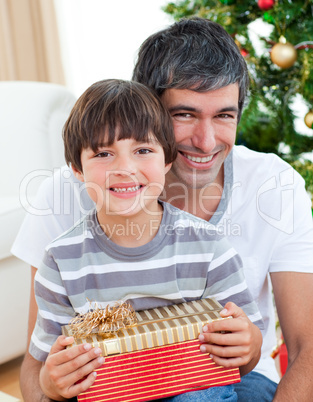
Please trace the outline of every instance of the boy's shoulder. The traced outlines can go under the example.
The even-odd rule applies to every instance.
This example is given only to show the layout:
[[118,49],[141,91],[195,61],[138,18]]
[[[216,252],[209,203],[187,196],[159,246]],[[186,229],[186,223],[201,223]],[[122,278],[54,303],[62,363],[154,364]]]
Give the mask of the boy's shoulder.
[[47,251],[52,248],[56,248],[56,247],[69,245],[75,243],[80,239],[80,243],[84,238],[88,238],[92,237],[92,233],[90,230],[90,226],[94,224],[95,218],[95,211],[93,208],[89,213],[78,220],[75,224],[53,240],[47,245],[46,250]]
[[[176,242],[181,243],[193,243],[197,250],[201,250],[205,253],[210,252],[221,255],[223,253],[233,250],[233,255],[237,254],[230,243],[228,239],[220,229],[215,225],[188,212],[179,209],[167,203],[163,203],[165,219],[162,223],[164,225],[162,228],[167,235],[172,235]],[[170,243],[175,243],[172,239]],[[171,236],[166,237],[170,238]]]

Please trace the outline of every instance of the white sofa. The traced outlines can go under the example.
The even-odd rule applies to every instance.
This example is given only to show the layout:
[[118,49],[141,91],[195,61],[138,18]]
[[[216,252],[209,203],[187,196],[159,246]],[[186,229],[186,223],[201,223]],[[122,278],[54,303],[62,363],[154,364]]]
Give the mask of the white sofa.
[[[25,177],[39,169],[51,170],[64,164],[62,136],[62,128],[75,101],[75,97],[69,90],[62,86],[54,84],[34,82],[12,81],[1,81],[0,86],[0,229],[0,320],[1,324],[0,337],[0,364],[19,356],[25,352],[26,348],[28,310],[30,286],[30,268],[28,264],[17,259],[9,252],[26,212],[22,207],[20,196],[25,197],[20,192],[21,183],[25,183]],[[40,181],[38,177],[32,180],[27,189],[27,197],[34,197]]]

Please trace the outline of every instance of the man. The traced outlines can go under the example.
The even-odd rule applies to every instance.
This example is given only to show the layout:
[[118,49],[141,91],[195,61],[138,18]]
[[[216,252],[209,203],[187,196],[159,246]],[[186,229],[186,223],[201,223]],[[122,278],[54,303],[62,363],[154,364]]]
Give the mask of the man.
[[[227,236],[242,257],[248,286],[260,309],[264,321],[262,357],[254,371],[243,378],[236,388],[239,400],[250,401],[310,400],[313,388],[310,372],[313,362],[313,346],[310,340],[313,324],[309,319],[313,306],[311,294],[313,286],[313,234],[310,202],[305,191],[303,181],[288,165],[275,156],[257,153],[242,147],[234,147],[236,128],[242,111],[248,84],[248,75],[245,62],[232,39],[219,25],[203,19],[181,20],[167,29],[151,36],[142,44],[132,78],[155,89],[171,113],[179,154],[167,177],[163,198],[175,206],[208,220]],[[57,183],[57,178],[46,181],[38,196],[40,210],[49,208],[53,212],[53,185],[60,188],[61,205],[65,206],[69,182],[78,196],[76,203],[71,205],[71,215],[28,217],[14,248],[14,253],[37,268],[45,245],[72,224],[77,215],[77,204],[83,211],[91,206],[84,193],[68,175],[68,171],[62,170]],[[271,288],[272,283],[279,319],[288,350],[289,368],[276,389],[276,384],[279,380],[270,353],[275,344],[275,320]],[[40,395],[37,383],[32,386],[27,382],[31,372],[40,371],[33,359],[27,353],[21,372],[22,388],[26,402],[41,399],[33,399],[36,391]],[[26,258],[27,240],[38,247],[37,255]],[[33,327],[36,310],[32,299],[30,318],[30,331]],[[92,350],[86,352],[96,368],[96,359]]]

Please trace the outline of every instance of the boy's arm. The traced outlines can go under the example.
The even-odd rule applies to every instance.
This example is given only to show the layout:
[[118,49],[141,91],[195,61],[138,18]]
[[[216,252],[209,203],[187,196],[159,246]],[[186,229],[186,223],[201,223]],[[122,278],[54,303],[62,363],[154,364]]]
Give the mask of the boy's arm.
[[258,327],[252,323],[240,307],[229,301],[223,310],[220,314],[224,318],[232,316],[232,319],[221,320],[208,323],[203,329],[203,334],[199,334],[199,339],[202,343],[200,350],[205,353],[209,353],[214,361],[219,365],[226,367],[239,367],[241,376],[247,374],[255,367],[259,360],[261,355],[262,335]]
[[74,342],[72,337],[60,336],[54,344],[45,362],[40,369],[39,378],[40,386],[45,395],[56,401],[65,401],[72,398],[85,391],[94,383],[96,376],[94,370],[101,366],[104,362],[104,357],[99,357],[101,354],[101,349],[93,347],[87,343],[66,349],[66,346]]
[[[68,342],[64,336],[53,345],[50,355],[45,364],[36,360],[27,352],[22,365],[21,386],[24,402],[31,402],[38,401],[42,402],[61,401],[66,401],[82,392],[86,391],[95,381],[95,377],[92,371],[98,368],[103,364],[103,360],[99,360],[99,351],[89,345],[86,351],[83,345],[67,350],[63,349]],[[79,384],[74,383],[83,377],[87,374],[87,378]],[[60,359],[62,360],[61,350],[64,352],[64,365],[60,364]],[[53,360],[53,355],[59,354]]]

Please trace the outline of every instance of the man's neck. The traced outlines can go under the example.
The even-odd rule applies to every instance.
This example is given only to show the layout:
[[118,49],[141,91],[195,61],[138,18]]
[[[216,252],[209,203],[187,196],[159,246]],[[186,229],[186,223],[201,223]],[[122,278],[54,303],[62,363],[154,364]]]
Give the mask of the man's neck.
[[223,194],[224,180],[224,169],[221,169],[221,173],[214,182],[207,185],[206,187],[198,189],[194,188],[188,188],[184,186],[171,185],[174,181],[167,180],[161,199],[176,207],[199,217],[207,221],[213,216],[218,207]]

